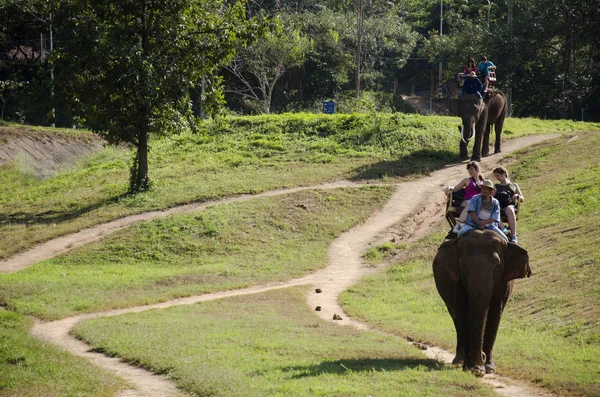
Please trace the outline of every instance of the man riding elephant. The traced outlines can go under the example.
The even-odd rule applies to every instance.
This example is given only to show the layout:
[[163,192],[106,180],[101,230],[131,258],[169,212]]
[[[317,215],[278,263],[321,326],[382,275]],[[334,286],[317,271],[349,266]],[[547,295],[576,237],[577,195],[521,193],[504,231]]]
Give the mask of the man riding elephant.
[[488,61],[486,56],[482,56],[480,61],[477,66],[478,71],[483,84],[483,91],[484,95],[488,90],[489,82],[489,76],[490,68],[495,69],[495,65],[490,61]]
[[469,74],[462,87],[462,95],[474,95],[481,99],[482,99],[482,94],[483,86],[479,79],[477,79],[477,75],[475,71],[471,71]]

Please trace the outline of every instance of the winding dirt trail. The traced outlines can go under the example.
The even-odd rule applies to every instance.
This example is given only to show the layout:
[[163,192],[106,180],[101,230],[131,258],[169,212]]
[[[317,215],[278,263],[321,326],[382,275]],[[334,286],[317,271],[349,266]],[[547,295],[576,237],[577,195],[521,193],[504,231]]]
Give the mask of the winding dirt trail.
[[[119,397],[164,397],[184,395],[166,378],[124,363],[120,360],[89,351],[90,347],[68,334],[74,325],[81,320],[163,308],[248,294],[252,294],[299,285],[312,285],[321,289],[322,293],[310,292],[307,297],[307,302],[310,307],[322,306],[322,310],[314,313],[328,321],[333,321],[333,314],[341,315],[344,320],[335,322],[341,325],[348,325],[364,330],[371,330],[367,325],[347,317],[338,303],[339,294],[366,275],[381,270],[363,265],[362,256],[370,245],[393,239],[411,241],[426,235],[433,225],[445,221],[441,215],[444,203],[441,187],[451,181],[459,181],[465,174],[464,163],[442,169],[416,181],[400,183],[388,203],[364,223],[349,230],[333,242],[329,249],[329,265],[322,270],[298,279],[243,289],[178,299],[158,304],[82,315],[52,322],[37,322],[31,331],[32,335],[52,343],[103,368],[108,369],[127,381],[131,388],[121,393]],[[348,181],[331,184],[275,191],[257,195],[247,195],[215,202],[182,206],[165,211],[157,211],[128,217],[87,229],[75,234],[56,239],[10,259],[0,264],[0,271],[9,272],[20,270],[39,261],[99,239],[108,234],[142,220],[148,220],[173,214],[199,210],[215,204],[240,201],[258,197],[264,197],[310,189],[323,189],[359,185]],[[551,397],[551,393],[496,375],[486,375],[482,380],[493,387],[500,395],[508,397]],[[486,158],[482,161],[482,171],[488,171],[506,155],[517,150],[558,136],[556,135],[526,137],[509,141],[504,144],[504,153]],[[448,363],[452,360],[453,354],[442,349],[430,346],[423,352],[429,357]]]

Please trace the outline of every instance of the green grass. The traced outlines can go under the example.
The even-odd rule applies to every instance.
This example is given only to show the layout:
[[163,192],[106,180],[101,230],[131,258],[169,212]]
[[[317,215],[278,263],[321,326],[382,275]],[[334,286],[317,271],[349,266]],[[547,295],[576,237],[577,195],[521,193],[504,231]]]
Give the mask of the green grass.
[[469,374],[447,368],[433,360],[424,358],[418,350],[400,339],[371,332],[364,332],[319,320],[305,303],[305,288],[293,288],[265,293],[161,310],[86,321],[77,325],[74,333],[99,351],[117,356],[157,373],[166,374],[187,392],[200,396],[369,396],[469,396],[473,395],[490,396],[496,395]]
[[588,131],[596,131],[600,130],[600,123],[596,122],[581,122],[569,120],[546,120],[531,118],[511,118],[506,119],[503,130],[503,137],[509,138],[526,135],[554,133],[563,134],[569,134]]
[[[495,361],[500,373],[541,385],[560,395],[596,396],[600,394],[600,237],[597,226],[600,222],[600,171],[596,148],[600,147],[600,135],[583,132],[578,140],[567,143],[565,139],[545,144],[541,148],[524,150],[515,156],[518,161],[511,169],[511,179],[518,182],[526,198],[519,217],[519,241],[529,252],[533,277],[518,281],[503,317],[495,349]],[[384,273],[367,278],[342,295],[343,306],[350,314],[388,332],[415,337],[419,340],[443,346],[451,351],[455,350],[455,333],[450,317],[437,293],[432,277],[431,264],[438,245],[442,242],[445,229],[409,247],[385,247],[387,255],[402,254],[402,258]]]
[[200,212],[172,216],[150,222],[139,223],[104,240],[45,261],[25,270],[12,274],[0,274],[0,302],[12,310],[48,319],[62,318],[78,313],[154,303],[174,298],[230,289],[235,289],[272,281],[286,280],[303,275],[323,267],[327,262],[327,249],[332,240],[351,227],[366,218],[390,198],[392,187],[363,187],[320,191],[308,191],[282,196],[214,206]]
[[74,396],[109,397],[125,385],[113,375],[99,369],[83,359],[74,357],[59,349],[33,339],[27,333],[32,324],[31,320],[19,314],[0,310],[0,397]]
[[[153,182],[151,191],[133,196],[127,195],[128,171],[132,154],[126,149],[109,147],[76,167],[44,180],[38,180],[12,163],[0,168],[0,232],[4,237],[0,242],[0,259],[7,258],[36,244],[95,224],[131,214],[197,201],[204,201],[246,193],[256,193],[280,188],[312,185],[341,179],[390,181],[418,177],[456,159],[458,148],[457,117],[448,117],[377,113],[373,114],[329,115],[297,114],[245,117],[230,117],[201,125],[199,134],[184,133],[170,138],[156,139],[151,143],[150,160],[150,177]],[[583,128],[600,129],[598,124],[561,121],[524,120],[510,119],[507,123],[506,137],[543,132],[569,132]],[[65,134],[85,134],[78,131],[64,130]]]

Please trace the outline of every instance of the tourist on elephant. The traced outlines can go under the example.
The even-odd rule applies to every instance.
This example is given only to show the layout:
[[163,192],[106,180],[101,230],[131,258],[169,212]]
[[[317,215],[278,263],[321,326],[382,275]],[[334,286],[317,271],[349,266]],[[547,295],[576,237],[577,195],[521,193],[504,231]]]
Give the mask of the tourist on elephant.
[[470,161],[466,166],[469,176],[469,177],[462,179],[456,186],[449,186],[445,188],[445,192],[449,195],[464,189],[464,199],[461,205],[463,209],[456,224],[451,232],[457,233],[464,222],[465,224],[467,213],[467,208],[472,197],[480,193],[480,187],[484,179],[483,175],[480,171],[478,162],[474,161]]
[[495,190],[493,182],[488,179],[481,184],[481,193],[472,197],[467,208],[467,216],[465,225],[458,230],[458,238],[471,231],[476,229],[483,230],[491,230],[502,236],[503,239],[508,242],[508,239],[498,226],[501,222],[500,217],[500,206],[498,200],[493,197]]
[[486,93],[488,89],[489,83],[489,69],[490,67],[494,67],[495,69],[495,65],[490,61],[488,61],[486,56],[482,56],[480,61],[477,66],[478,71],[483,83],[483,93]]
[[464,70],[463,74],[465,77],[471,74],[471,72],[473,72],[477,73],[477,67],[473,58],[470,58],[465,69]]
[[469,75],[473,72],[477,73],[477,67],[475,62],[473,58],[470,58],[467,63],[467,65],[462,73],[458,73],[457,77],[459,82],[459,86],[463,85],[465,80],[469,78]]
[[472,71],[469,75],[468,79],[464,83],[462,87],[462,94],[473,95],[479,96],[477,97],[482,98],[481,92],[483,91],[483,86],[479,79],[477,79],[476,72]]
[[499,202],[502,210],[506,215],[511,233],[510,242],[517,243],[517,226],[515,204],[518,200],[520,203],[524,201],[524,198],[518,184],[510,181],[507,169],[501,166],[495,168],[493,171],[494,178],[500,182],[495,185],[496,191],[495,197]]

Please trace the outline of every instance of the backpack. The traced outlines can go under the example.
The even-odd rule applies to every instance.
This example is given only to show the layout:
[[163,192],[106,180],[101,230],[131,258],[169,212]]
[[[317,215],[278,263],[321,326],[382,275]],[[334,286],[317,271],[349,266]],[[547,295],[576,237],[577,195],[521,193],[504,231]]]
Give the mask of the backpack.
[[496,193],[495,197],[498,201],[499,203],[502,208],[506,207],[511,204],[512,195],[510,192],[505,190],[506,191],[500,191]]

